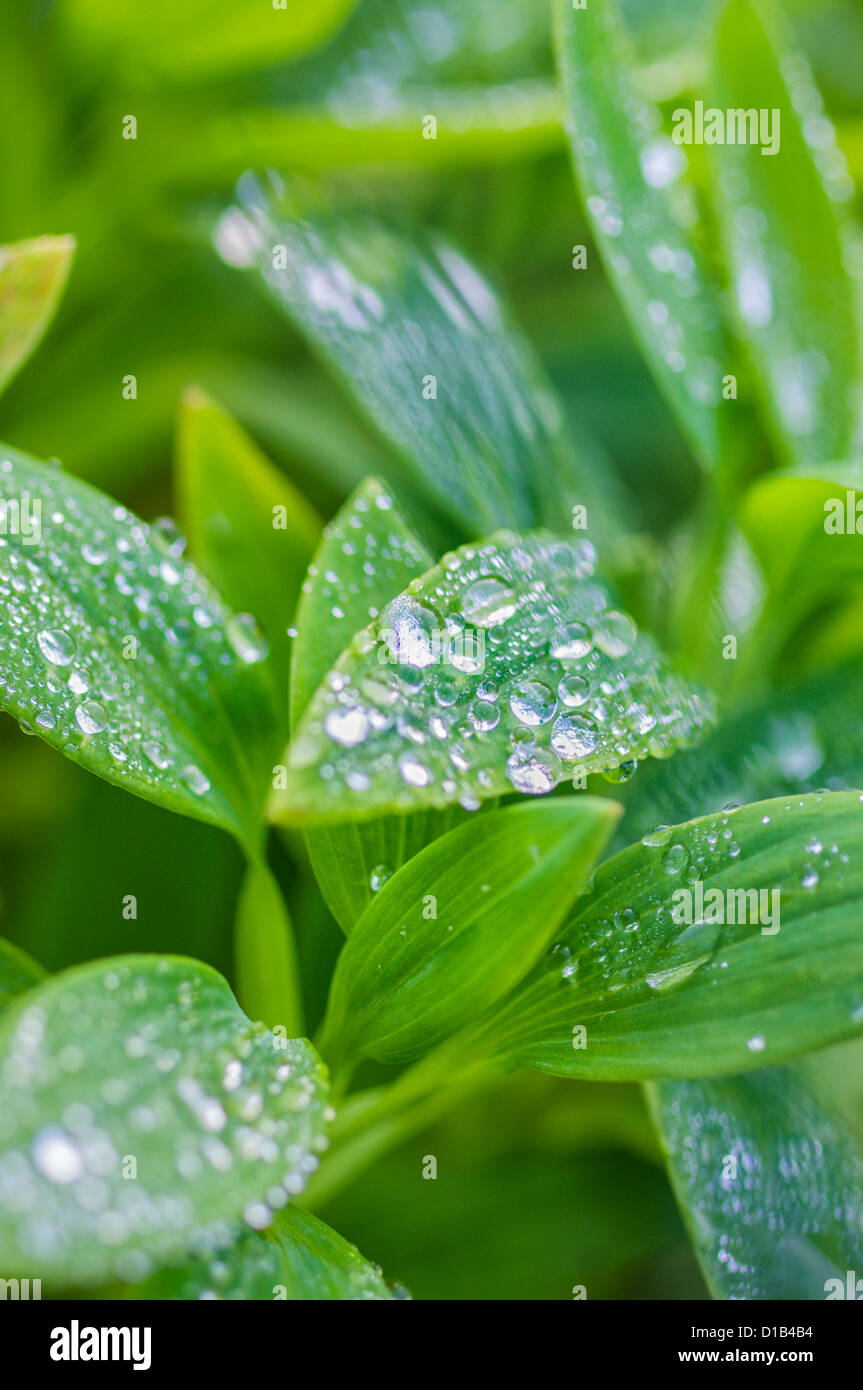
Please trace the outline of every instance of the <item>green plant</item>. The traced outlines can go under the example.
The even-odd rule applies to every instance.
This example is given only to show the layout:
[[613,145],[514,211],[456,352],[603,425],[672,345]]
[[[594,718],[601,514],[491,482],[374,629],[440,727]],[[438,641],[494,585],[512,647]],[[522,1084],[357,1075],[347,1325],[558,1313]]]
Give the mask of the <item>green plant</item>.
[[[476,1106],[519,1067],[578,1082],[641,1084],[708,1287],[717,1297],[814,1298],[863,1259],[863,1136],[854,1076],[863,1024],[863,793],[859,535],[825,528],[825,509],[860,485],[860,330],[845,173],[808,73],[752,0],[727,0],[714,26],[704,89],[721,109],[761,104],[781,114],[781,159],[747,145],[707,145],[687,162],[667,133],[670,111],[640,98],[629,36],[613,0],[592,0],[584,13],[555,0],[557,57],[574,167],[592,234],[638,344],[700,471],[692,502],[666,546],[638,535],[586,436],[572,431],[552,382],[488,282],[445,236],[411,234],[275,176],[245,179],[214,235],[224,260],[287,315],[371,423],[382,466],[357,484],[324,530],[316,508],[204,389],[188,388],[180,411],[176,473],[179,520],[146,523],[89,484],[10,445],[0,448],[0,704],[21,726],[105,781],[234,837],[246,866],[235,913],[233,988],[208,964],[169,954],[118,954],[48,976],[15,946],[0,942],[0,1274],[133,1297],[390,1298],[405,1294],[316,1216],[371,1164],[463,1103]],[[44,333],[69,268],[68,238],[10,245],[0,259],[0,386],[5,386]],[[313,1044],[304,1038],[310,981],[272,856],[283,844],[307,886],[310,934],[328,911],[344,935]],[[596,1122],[641,1136],[624,1094]],[[350,7],[320,6],[321,32]],[[217,45],[197,56],[204,67],[226,61]],[[301,25],[285,42],[314,43]]]

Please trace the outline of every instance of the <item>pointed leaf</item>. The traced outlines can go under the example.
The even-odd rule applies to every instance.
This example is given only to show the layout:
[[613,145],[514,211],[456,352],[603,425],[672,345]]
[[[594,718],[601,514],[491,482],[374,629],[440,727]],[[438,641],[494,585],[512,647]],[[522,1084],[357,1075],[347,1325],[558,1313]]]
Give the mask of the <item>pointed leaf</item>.
[[146,1276],[152,1265],[170,1261],[196,1244],[201,1248],[240,1217],[255,1227],[266,1225],[286,1192],[299,1192],[325,1141],[326,1082],[311,1045],[278,1037],[244,1017],[222,977],[204,964],[176,957],[124,956],[71,969],[29,993],[4,1013],[0,1027],[0,1062],[5,1098],[0,1117],[0,1184],[6,1194],[0,1212],[0,1267],[12,1275],[37,1268],[46,1278],[79,1285]]
[[586,797],[570,797],[494,811],[457,828],[428,846],[387,882],[357,924],[341,953],[332,984],[324,1034],[336,1055],[361,1053],[386,1062],[415,1058],[452,1034],[515,984],[531,966],[561,921],[609,836],[620,809],[615,803]]
[[234,611],[254,614],[268,639],[280,708],[284,711],[286,732],[291,648],[287,627],[292,623],[302,583],[320,534],[321,521],[288,479],[278,472],[230,415],[197,388],[190,388],[185,395],[179,425],[178,466],[179,511],[193,557]]
[[[571,505],[601,495],[565,437],[560,406],[535,357],[480,274],[454,248],[437,236],[414,244],[387,227],[369,220],[298,217],[286,203],[257,188],[246,190],[246,206],[233,226],[274,297],[341,379],[402,460],[414,483],[464,534],[479,535],[501,525],[569,527]],[[595,506],[596,520],[602,522],[602,506]]]
[[[594,885],[546,956],[493,1020],[481,1029],[483,1047],[522,1065],[559,1075],[614,1080],[704,1076],[781,1062],[863,1031],[863,950],[859,922],[863,883],[863,796],[857,792],[836,792],[767,801],[663,830],[606,861],[596,873]],[[728,892],[759,893],[759,903],[728,898]]]
[[706,1081],[664,1082],[650,1089],[654,1116],[667,1153],[672,1182],[708,1284],[718,1299],[823,1300],[832,1292],[846,1297],[847,1271],[863,1268],[863,1163],[843,1119],[820,1101],[801,1068],[766,1069],[749,1075]]
[[4,389],[38,344],[52,319],[65,285],[75,248],[73,237],[45,237],[0,248],[0,392]]
[[861,350],[859,324],[859,285],[848,273],[847,221],[840,212],[855,191],[806,61],[787,49],[787,41],[768,6],[748,0],[727,0],[715,26],[711,100],[721,110],[762,110],[769,114],[775,147],[761,141],[709,146],[723,245],[732,281],[740,328],[758,371],[767,411],[778,445],[792,462],[816,464],[852,456],[859,446]]
[[234,943],[236,970],[237,996],[245,1013],[254,1020],[261,1020],[271,1027],[282,1026],[289,1037],[303,1032],[302,991],[292,923],[278,883],[265,864],[253,862],[247,868],[237,907]]
[[410,1298],[408,1292],[399,1286],[389,1287],[384,1280],[380,1268],[366,1260],[355,1247],[312,1214],[295,1206],[280,1214],[267,1233],[267,1239],[278,1248],[283,1266],[280,1282],[289,1301],[377,1301]]
[[211,586],[181,556],[175,528],[150,527],[83,482],[4,446],[0,451],[0,600],[0,706],[16,716],[23,726],[103,778],[170,809],[221,825],[250,839],[256,835],[268,773],[278,736],[268,669],[260,664],[265,648],[255,630],[229,612]]
[[23,951],[4,939],[0,937],[0,1013],[18,996],[47,979],[47,974],[41,966]]
[[567,126],[576,174],[597,245],[649,365],[704,467],[713,469],[724,451],[722,377],[733,370],[725,331],[716,307],[717,295],[695,233],[691,190],[681,183],[687,162],[683,150],[662,132],[660,111],[635,94],[638,84],[629,38],[616,0],[590,0],[588,7],[576,8],[566,0],[555,0],[559,63],[562,72]]
[[462,547],[409,587],[355,638],[311,701],[288,748],[286,785],[274,794],[271,809],[274,820],[312,822],[367,819],[379,813],[461,803],[470,806],[504,792],[544,793],[568,775],[612,769],[646,756],[663,756],[698,737],[710,718],[710,705],[670,671],[655,647],[592,576],[595,556],[589,541],[559,541],[541,532],[523,536],[504,531],[479,545]]
[[[433,565],[433,557],[403,519],[390,487],[371,477],[360,486],[327,527],[304,588],[298,614],[292,681],[292,702],[295,719],[355,634],[414,578]],[[345,932],[349,932],[384,880],[438,835],[450,829],[467,814],[456,806],[442,811],[421,811],[408,815],[378,818],[358,826],[320,827],[305,833],[311,863],[326,903]]]

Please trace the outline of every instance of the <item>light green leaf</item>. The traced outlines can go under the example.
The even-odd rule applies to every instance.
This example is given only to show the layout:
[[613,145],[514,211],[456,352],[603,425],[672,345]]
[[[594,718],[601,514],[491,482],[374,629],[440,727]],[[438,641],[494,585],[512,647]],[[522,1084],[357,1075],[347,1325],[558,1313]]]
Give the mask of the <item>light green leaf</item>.
[[721,234],[732,283],[740,330],[751,351],[777,444],[791,462],[814,464],[853,456],[860,443],[860,379],[859,284],[848,274],[848,250],[840,209],[853,195],[853,187],[806,61],[787,49],[787,41],[768,6],[745,0],[727,0],[715,25],[711,103],[721,110],[760,110],[771,115],[764,134],[778,136],[777,150],[764,141],[709,146]]
[[[371,477],[358,488],[328,527],[309,573],[299,607],[292,679],[292,706],[296,718],[357,631],[415,578],[433,564],[433,557],[403,519],[390,487]],[[306,841],[313,869],[328,907],[345,932],[349,932],[384,880],[430,841],[451,828],[467,814],[456,806],[442,811],[421,811],[408,815],[381,818],[358,825],[322,827],[306,832]]]
[[324,1035],[335,1056],[363,1054],[384,1061],[405,1061],[419,1056],[449,1036],[509,990],[529,969],[563,918],[609,836],[620,809],[616,803],[585,797],[570,797],[494,811],[457,828],[424,849],[387,882],[356,925],[340,956],[332,983]]
[[292,622],[302,583],[320,533],[321,521],[288,479],[277,471],[230,415],[196,387],[187,390],[179,422],[177,486],[180,516],[196,561],[233,610],[253,614],[267,636],[286,732],[290,665],[290,641],[287,631]]
[[45,237],[0,247],[0,392],[4,389],[38,344],[52,319],[66,282],[75,248],[74,237]]
[[118,7],[109,0],[60,0],[61,20],[71,42],[108,56],[135,79],[155,73],[179,82],[195,82],[207,77],[285,60],[323,41],[349,15],[357,0],[314,0],[313,4],[288,0],[287,6],[277,7],[269,0],[250,9],[247,5],[238,6],[231,0],[187,0],[179,7],[168,0],[149,0],[146,12],[135,7]]
[[13,1184],[15,1199],[0,1210],[0,1269],[22,1275],[36,1268],[45,1278],[80,1285],[145,1277],[151,1268],[220,1236],[226,1224],[242,1219],[255,1228],[267,1224],[287,1193],[299,1191],[325,1142],[326,1082],[315,1053],[305,1041],[287,1041],[246,1020],[221,976],[205,965],[178,957],[126,956],[77,967],[51,979],[7,1010],[0,1023],[0,1068],[4,1081],[4,1103],[0,1117],[0,1173]]
[[0,937],[0,1013],[19,995],[41,983],[48,976],[42,967],[22,950],[4,939]]
[[576,173],[595,239],[648,364],[704,467],[713,468],[724,453],[723,376],[734,372],[724,327],[716,308],[717,294],[699,244],[692,192],[681,179],[687,163],[683,149],[662,132],[659,110],[639,97],[630,40],[616,0],[591,0],[586,8],[576,9],[566,0],[555,0],[558,52],[563,81],[567,126]]
[[863,1268],[863,1164],[843,1119],[821,1100],[800,1068],[769,1069],[733,1078],[663,1083],[649,1089],[654,1116],[667,1154],[672,1181],[706,1279],[716,1297],[727,1299],[823,1300],[830,1295],[857,1298],[856,1289],[847,1295],[847,1271]]
[[[229,1243],[215,1239],[206,1254],[193,1256],[178,1266],[161,1268],[143,1282],[108,1286],[91,1296],[109,1299],[160,1301],[272,1301],[284,1279],[279,1251],[261,1234],[246,1227],[231,1228]],[[276,1220],[281,1220],[286,1213],[280,1213]]]
[[0,452],[0,512],[5,518],[0,551],[0,706],[54,747],[103,778],[170,809],[223,826],[252,842],[259,833],[260,811],[279,734],[260,634],[229,612],[213,589],[180,554],[182,543],[172,525],[149,527],[94,489],[59,470],[2,446]]
[[231,212],[230,239],[256,267],[275,298],[343,382],[401,458],[416,485],[464,534],[478,535],[500,525],[569,527],[572,503],[586,504],[598,491],[565,438],[561,408],[531,349],[514,327],[485,280],[454,248],[437,236],[411,242],[384,225],[366,219],[298,214],[286,198],[274,197],[260,187],[244,186],[244,210]]
[[710,705],[670,671],[655,647],[592,576],[595,556],[589,541],[562,541],[541,532],[525,535],[503,532],[478,545],[462,547],[409,587],[355,638],[311,701],[288,750],[285,785],[274,793],[270,811],[276,821],[316,822],[367,819],[381,813],[460,803],[469,807],[504,792],[545,793],[567,776],[624,767],[621,781],[639,757],[665,755],[697,738],[710,719]]
[[237,995],[244,1012],[253,1020],[261,1020],[271,1027],[283,1026],[288,1036],[295,1036],[303,1032],[302,992],[292,924],[279,885],[265,864],[254,861],[248,865],[238,901],[234,940]]
[[[859,792],[835,792],[765,801],[663,830],[606,861],[596,873],[593,888],[541,962],[494,1019],[480,1028],[483,1048],[518,1064],[564,1076],[620,1080],[705,1076],[782,1062],[859,1033],[863,1027],[863,942],[858,924],[863,890],[863,806]],[[751,899],[729,899],[728,892],[759,893],[757,912]]]
[[267,1240],[277,1246],[283,1266],[279,1282],[285,1290],[284,1296],[290,1301],[377,1301],[409,1298],[407,1291],[397,1285],[391,1289],[384,1280],[380,1268],[366,1260],[355,1247],[313,1215],[299,1208],[291,1207],[280,1215],[267,1232]]

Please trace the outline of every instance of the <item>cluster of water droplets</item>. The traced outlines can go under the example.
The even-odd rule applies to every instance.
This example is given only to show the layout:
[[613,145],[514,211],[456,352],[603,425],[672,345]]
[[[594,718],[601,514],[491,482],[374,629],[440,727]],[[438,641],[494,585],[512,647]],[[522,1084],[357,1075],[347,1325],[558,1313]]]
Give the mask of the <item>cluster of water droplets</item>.
[[541,795],[580,769],[605,772],[616,781],[632,774],[640,757],[664,755],[697,739],[710,717],[710,707],[667,668],[650,640],[638,634],[631,618],[613,606],[604,587],[594,579],[595,551],[587,539],[564,541],[538,533],[525,538],[504,531],[483,545],[467,546],[444,557],[438,568],[387,605],[371,626],[358,634],[303,720],[291,751],[291,768],[316,771],[316,799],[413,804],[418,788],[427,804],[476,806],[481,798],[505,790]]
[[[74,1263],[76,1282],[117,1278],[133,1282],[147,1278],[155,1264],[186,1249],[201,1257],[214,1256],[235,1233],[219,1216],[230,1207],[252,1230],[264,1229],[315,1169],[325,1145],[326,1084],[313,1054],[305,1042],[279,1039],[261,1025],[248,1024],[220,978],[202,974],[192,962],[162,961],[155,966],[120,959],[58,984],[19,1015],[0,1056],[4,1101],[0,1118],[0,1223],[13,1233],[14,1247],[47,1276]],[[138,1163],[135,1180],[126,1180],[124,1166],[130,1157]]]
[[195,798],[204,798],[211,788],[203,754],[184,734],[184,725],[212,732],[219,722],[218,684],[228,685],[239,671],[264,659],[267,646],[251,615],[231,615],[201,575],[184,558],[185,541],[167,517],[148,526],[121,507],[61,473],[10,457],[0,459],[0,501],[41,505],[40,539],[33,545],[22,535],[0,532],[0,704],[16,716],[24,732],[37,733],[73,758],[97,761],[140,785],[182,787]]

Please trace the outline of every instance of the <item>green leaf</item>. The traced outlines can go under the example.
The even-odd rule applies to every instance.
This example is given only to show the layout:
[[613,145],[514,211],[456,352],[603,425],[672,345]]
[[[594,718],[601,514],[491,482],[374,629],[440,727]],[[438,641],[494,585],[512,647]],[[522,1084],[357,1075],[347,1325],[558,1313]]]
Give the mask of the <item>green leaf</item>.
[[[404,521],[391,489],[378,479],[369,478],[359,487],[328,526],[311,568],[299,607],[292,679],[292,707],[296,717],[359,629],[434,561],[432,555]],[[408,816],[383,817],[361,825],[322,827],[306,832],[306,841],[313,869],[328,907],[345,932],[350,931],[382,882],[430,841],[451,828],[468,814],[457,807],[441,811],[420,811]]]
[[213,589],[181,556],[182,544],[172,523],[149,527],[87,484],[4,446],[0,450],[0,596],[0,704],[26,728],[95,774],[165,807],[230,829],[251,843],[259,833],[261,806],[279,733],[260,635],[242,618],[232,616]]
[[846,1121],[821,1102],[803,1073],[797,1067],[769,1069],[743,1076],[720,1079],[662,1083],[650,1088],[652,1107],[667,1155],[674,1188],[708,1284],[716,1297],[727,1299],[823,1300],[838,1289],[846,1297],[847,1271],[863,1267],[863,1163],[849,1136]]
[[635,94],[638,85],[630,41],[616,0],[591,0],[586,9],[576,9],[566,0],[555,0],[558,53],[563,82],[567,126],[577,179],[596,242],[648,364],[704,467],[715,467],[724,451],[722,377],[734,370],[723,325],[716,308],[717,294],[699,245],[691,190],[681,181],[687,162],[683,150],[662,132],[659,110]]
[[5,388],[39,343],[53,317],[66,282],[75,248],[74,237],[41,237],[0,248],[0,392]]
[[232,609],[256,616],[269,642],[274,676],[287,723],[290,659],[289,625],[292,621],[303,580],[320,534],[321,521],[288,479],[277,471],[230,415],[197,388],[190,388],[185,396],[179,424],[178,477],[179,512],[195,559]]
[[861,353],[859,325],[859,284],[848,274],[848,248],[840,209],[853,195],[853,187],[806,61],[788,49],[785,37],[765,4],[756,7],[750,0],[728,0],[715,25],[711,101],[722,110],[764,109],[779,135],[779,149],[771,155],[758,142],[709,147],[722,241],[732,283],[740,330],[757,369],[768,415],[778,445],[790,462],[814,464],[851,457],[859,446]]
[[315,4],[290,3],[278,8],[269,1],[252,8],[238,7],[230,0],[186,0],[181,8],[166,0],[150,0],[146,15],[134,7],[118,7],[109,0],[61,0],[61,20],[72,42],[110,57],[124,71],[141,83],[141,74],[158,74],[176,81],[195,82],[207,77],[285,60],[323,41],[349,15],[357,0],[315,0]]
[[279,1283],[284,1289],[284,1297],[290,1301],[377,1301],[409,1298],[408,1292],[399,1286],[389,1287],[384,1280],[380,1268],[365,1259],[355,1247],[313,1215],[299,1208],[291,1207],[280,1215],[267,1232],[267,1239],[278,1248],[283,1266]]
[[[622,1081],[714,1075],[780,1062],[859,1033],[863,1027],[863,943],[858,924],[863,890],[863,798],[859,792],[836,792],[765,801],[663,830],[606,861],[596,873],[593,887],[547,954],[494,1019],[479,1028],[482,1049],[515,1063],[560,1075]],[[727,898],[728,891],[767,892],[757,907]],[[722,893],[720,922],[714,920],[713,889]],[[690,925],[687,921],[679,890],[690,893]]]
[[376,814],[460,803],[468,807],[505,792],[545,793],[569,776],[623,767],[622,779],[639,757],[665,755],[698,737],[710,718],[710,705],[671,672],[655,647],[592,576],[595,556],[591,542],[557,540],[549,535],[503,533],[445,556],[437,567],[415,581],[355,638],[309,704],[288,750],[285,785],[275,791],[270,811],[276,821],[315,822],[368,819]]
[[253,1020],[262,1020],[270,1027],[283,1026],[289,1037],[303,1032],[302,993],[292,925],[284,899],[275,878],[264,863],[253,862],[248,865],[238,901],[234,941],[237,995],[244,1012]]
[[561,921],[609,836],[620,809],[616,803],[585,797],[570,797],[494,811],[457,828],[424,849],[388,881],[356,925],[341,953],[333,979],[324,1034],[335,1056],[360,1053],[384,1061],[404,1061],[417,1057],[450,1035],[508,991],[529,969]]
[[39,964],[19,948],[0,937],[0,1013],[19,995],[39,984],[47,978],[47,974]]
[[0,1068],[4,1081],[4,1103],[0,1117],[0,1171],[15,1196],[0,1211],[0,1269],[13,1274],[37,1269],[47,1278],[77,1285],[145,1277],[152,1267],[221,1236],[225,1225],[241,1219],[256,1228],[266,1225],[287,1193],[299,1191],[325,1143],[326,1081],[315,1053],[305,1041],[289,1041],[247,1021],[220,975],[206,966],[183,958],[130,955],[78,967],[53,978],[6,1011],[0,1024]]
[[[265,1236],[246,1227],[231,1229],[229,1243],[216,1239],[206,1254],[192,1257],[178,1266],[161,1268],[143,1282],[108,1286],[92,1296],[109,1299],[160,1301],[172,1300],[185,1301],[271,1301],[283,1280],[282,1262],[278,1251]],[[280,1221],[285,1213],[280,1213],[276,1220]]]
[[244,212],[233,211],[232,233],[275,297],[398,453],[416,486],[465,534],[478,535],[500,525],[569,527],[572,502],[584,503],[598,492],[565,438],[561,408],[535,357],[480,274],[444,239],[430,236],[414,244],[382,224],[361,218],[297,215],[285,199],[274,199],[262,189],[246,187]]

